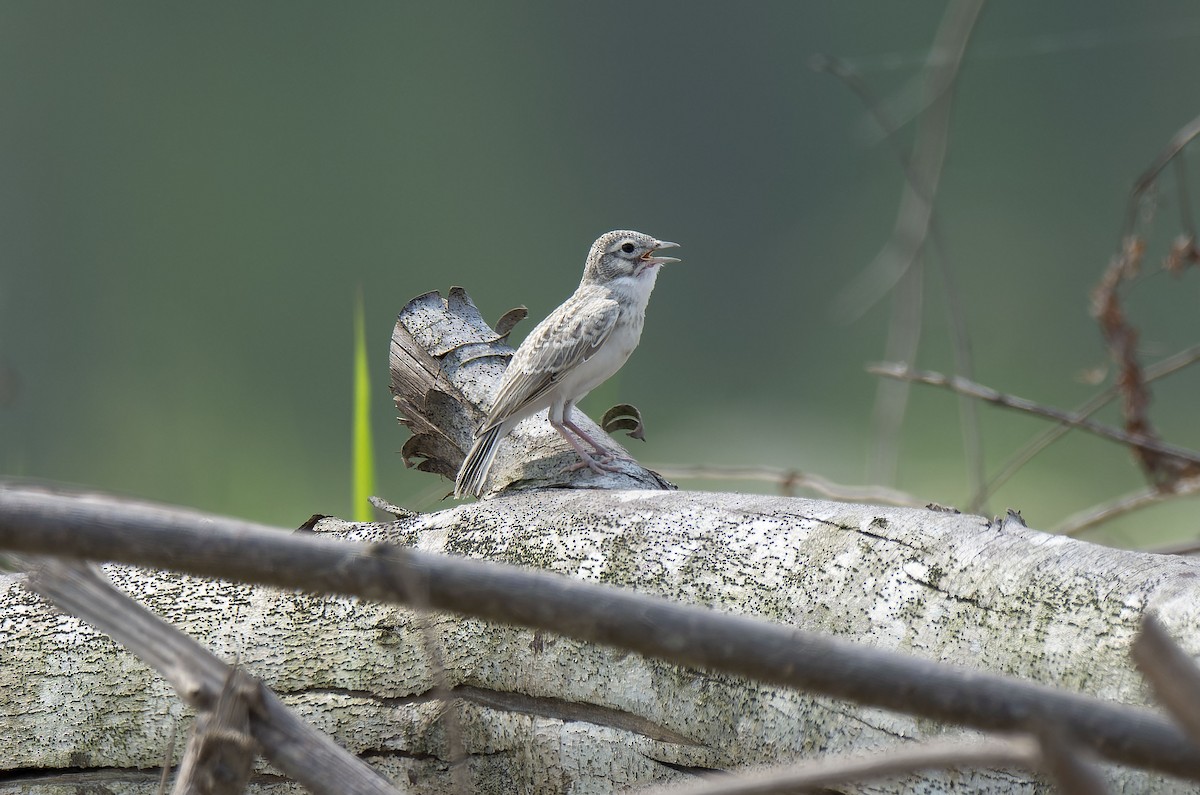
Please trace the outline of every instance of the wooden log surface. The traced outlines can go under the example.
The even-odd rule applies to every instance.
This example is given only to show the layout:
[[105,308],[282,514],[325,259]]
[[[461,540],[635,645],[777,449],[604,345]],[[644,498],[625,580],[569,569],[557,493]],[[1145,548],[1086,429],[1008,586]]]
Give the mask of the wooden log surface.
[[[765,496],[674,492],[664,479],[630,461],[620,473],[563,472],[571,451],[538,417],[520,425],[498,457],[487,499],[385,524],[351,524],[328,518],[316,526],[319,533],[529,566],[848,639],[872,646],[1063,688],[1120,703],[1149,704],[1148,689],[1129,659],[1130,643],[1148,610],[1194,659],[1200,651],[1200,564],[1191,559],[1114,550],[966,514]],[[559,635],[442,614],[423,620],[408,608],[110,565],[116,584],[229,662],[238,662],[345,747],[369,760],[409,792],[449,792],[449,745],[423,628],[431,621],[455,704],[475,792],[602,793],[687,777],[701,771],[895,746],[917,739],[965,734],[962,728],[840,699],[669,664]],[[153,792],[171,726],[182,728],[187,712],[159,676],[100,634],[50,609],[23,587],[19,574],[0,579],[0,792],[60,792],[101,785],[113,792]],[[393,338],[392,371],[395,402],[414,433],[405,457],[425,470],[452,476],[502,366],[505,348],[461,290],[444,300],[434,292],[414,299],[401,312]],[[934,770],[901,779],[842,787],[844,792],[1049,792],[1046,781],[1024,770]],[[1115,792],[1192,792],[1196,785],[1159,774],[1112,766],[1105,771]],[[291,791],[260,766],[250,791]]]
[[[317,529],[349,538],[396,541],[427,550],[528,565],[854,639],[867,644],[1067,688],[1123,703],[1147,703],[1147,689],[1129,660],[1129,647],[1142,615],[1152,609],[1169,632],[1195,657],[1200,608],[1195,561],[1114,550],[1010,525],[998,527],[972,516],[774,497],[668,492],[553,491],[516,494],[385,525],[353,525],[326,519]],[[914,739],[962,732],[924,719],[648,660],[633,654],[529,630],[442,615],[434,620],[449,683],[463,700],[458,707],[470,769],[481,792],[605,792],[685,776],[685,772],[888,746]],[[112,567],[116,582],[230,662],[237,660],[343,745],[372,760],[415,792],[445,791],[447,748],[419,623],[400,607]],[[155,674],[103,637],[45,607],[9,575],[0,591],[3,612],[0,747],[9,770],[72,768],[105,776],[158,765],[170,725],[184,717],[178,701]],[[933,771],[907,780],[845,791],[903,792],[921,785],[951,791],[1048,792],[1034,775],[1011,771]],[[1109,772],[1116,792],[1186,792],[1195,787],[1171,778],[1120,768]],[[24,791],[25,778],[10,786],[0,776],[0,791]]]

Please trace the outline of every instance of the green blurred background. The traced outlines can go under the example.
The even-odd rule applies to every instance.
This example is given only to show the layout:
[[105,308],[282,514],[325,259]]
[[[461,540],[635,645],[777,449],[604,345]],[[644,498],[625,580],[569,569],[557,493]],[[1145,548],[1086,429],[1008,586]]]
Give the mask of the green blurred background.
[[[420,510],[436,509],[451,484],[404,468],[386,379],[387,343],[397,310],[413,295],[463,284],[489,319],[522,302],[531,309],[518,338],[574,289],[590,241],[609,228],[630,227],[683,243],[682,262],[659,279],[641,348],[618,377],[586,402],[593,416],[620,400],[640,406],[649,442],[628,444],[649,465],[794,466],[851,484],[865,482],[876,383],[863,366],[881,357],[890,308],[885,302],[852,322],[830,308],[889,238],[903,179],[891,148],[870,139],[866,112],[844,85],[807,67],[816,53],[844,56],[883,97],[916,80],[946,6],[930,2],[823,3],[163,3],[2,2],[0,14],[0,469],[5,475],[65,481],[292,526],[314,513],[350,514],[352,311],[356,289],[365,291],[381,495]],[[1086,298],[1117,245],[1132,182],[1179,127],[1200,113],[1200,8],[1191,2],[1109,3],[998,2],[984,10],[961,74],[937,219],[962,291],[980,381],[1065,408],[1093,393],[1078,375],[1106,361]],[[1127,452],[1109,443],[1074,435],[1031,463],[988,506],[1020,508],[1037,528],[1143,483]],[[918,387],[905,428],[898,486],[935,501],[960,504],[969,493],[954,397]],[[1195,342],[1198,277],[1149,276],[1129,298],[1148,361]],[[1159,384],[1153,418],[1170,441],[1200,447],[1194,412],[1200,371]],[[1117,544],[1197,534],[1195,501],[1125,519],[1094,536]],[[985,451],[992,470],[1043,424],[984,406]],[[944,307],[931,272],[920,366],[950,370]],[[1179,225],[1174,191],[1161,191],[1149,262],[1158,263]],[[771,485],[704,481],[684,486],[773,490]]]

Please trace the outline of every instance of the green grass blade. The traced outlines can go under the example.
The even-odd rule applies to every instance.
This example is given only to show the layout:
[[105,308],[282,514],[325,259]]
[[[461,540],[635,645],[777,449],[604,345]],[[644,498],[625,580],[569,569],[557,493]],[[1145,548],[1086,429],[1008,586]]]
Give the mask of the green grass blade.
[[371,391],[365,332],[365,315],[361,286],[357,295],[354,314],[353,431],[352,474],[353,482],[352,512],[355,521],[372,521],[373,511],[368,499],[375,493],[375,469],[370,416]]

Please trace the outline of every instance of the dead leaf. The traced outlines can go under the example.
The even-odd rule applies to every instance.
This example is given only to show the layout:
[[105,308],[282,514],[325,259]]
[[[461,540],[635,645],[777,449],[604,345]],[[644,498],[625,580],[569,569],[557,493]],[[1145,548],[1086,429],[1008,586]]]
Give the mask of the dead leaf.
[[612,407],[605,412],[600,423],[605,432],[610,433],[620,430],[628,431],[628,435],[633,438],[645,441],[645,429],[640,412],[636,407],[630,404],[619,404]]
[[501,316],[494,327],[499,339],[505,339],[517,324],[528,316],[528,308],[522,305],[509,310]]
[[436,473],[453,480],[457,473],[457,467],[451,462],[462,458],[462,452],[445,437],[429,433],[413,435],[404,443],[401,452],[405,467],[415,468],[419,471]]

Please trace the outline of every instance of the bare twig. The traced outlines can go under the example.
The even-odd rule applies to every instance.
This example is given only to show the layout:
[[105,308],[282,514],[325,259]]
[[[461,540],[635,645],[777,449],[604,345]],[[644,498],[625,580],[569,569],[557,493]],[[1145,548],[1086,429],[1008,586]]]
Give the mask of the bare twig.
[[156,795],[165,795],[168,787],[174,757],[176,734],[176,724],[172,723],[170,727],[167,744],[165,749],[160,778],[158,787],[156,791]]
[[[344,542],[196,512],[95,498],[81,499],[36,490],[0,487],[0,547],[20,552],[108,560],[241,581],[405,603],[408,591],[396,582],[408,572],[428,593],[430,607],[494,621],[548,630],[582,640],[619,647],[676,664],[719,671],[984,730],[1019,732],[1054,720],[1107,759],[1200,779],[1200,756],[1178,727],[1152,712],[1016,679],[939,663],[784,626],[507,565],[432,554],[387,545]],[[256,728],[255,735],[266,748],[270,742]],[[223,682],[223,665],[211,677]]]
[[1041,765],[1062,795],[1105,795],[1109,790],[1106,780],[1101,770],[1083,749],[1064,731],[1056,725],[1052,724],[1043,727],[1036,732],[1039,741]]
[[1200,476],[1177,481],[1173,486],[1173,491],[1167,492],[1160,491],[1156,486],[1148,486],[1116,499],[1087,508],[1068,517],[1060,523],[1054,532],[1069,536],[1075,536],[1120,516],[1163,502],[1200,493]]
[[[990,496],[1038,454],[1070,431],[1074,426],[1069,423],[1060,423],[1043,431],[1007,460],[998,473],[988,480],[984,487],[974,494],[968,503],[968,511],[978,511],[985,505]],[[1111,389],[1072,410],[1071,414],[1081,419],[1087,418],[1102,408],[1116,396],[1116,389]]]
[[868,372],[877,375],[946,388],[959,394],[964,394],[997,405],[1047,418],[1129,446],[1136,449],[1142,449],[1180,460],[1190,466],[1200,466],[1200,453],[1143,436],[1120,430],[1062,410],[1042,405],[1026,399],[1003,393],[960,377],[950,376],[930,371],[911,370],[906,365],[894,363],[880,363],[867,367]]
[[902,491],[885,487],[867,486],[852,486],[836,483],[818,475],[794,469],[767,467],[726,467],[702,466],[679,466],[655,467],[656,471],[672,480],[704,479],[713,480],[735,480],[764,482],[776,484],[784,496],[794,496],[798,489],[806,489],[834,500],[849,502],[862,502],[913,507],[922,507],[930,502]]
[[1158,700],[1188,732],[1196,743],[1200,744],[1200,670],[1190,655],[1175,642],[1151,612],[1143,617],[1141,629],[1133,644],[1132,653],[1135,664],[1153,688]]
[[[984,4],[981,0],[948,5],[927,63],[924,90],[928,106],[921,117],[910,160],[898,151],[907,178],[892,236],[887,246],[843,294],[840,311],[852,316],[859,315],[897,284],[901,287],[895,298],[886,347],[888,359],[914,362],[920,335],[922,282],[920,262],[929,235],[943,252],[934,222],[934,205],[946,152],[954,88],[970,36]],[[908,397],[907,385],[879,385],[874,413],[876,442],[872,478],[878,482],[893,483],[898,453],[898,436]],[[942,256],[943,287],[946,293],[957,370],[968,376],[972,374],[969,339],[950,263]],[[967,400],[961,402],[965,452],[969,464],[973,490],[978,490],[983,480],[983,459],[977,412]],[[891,131],[896,128],[878,102],[872,102],[861,81],[847,82],[866,103],[883,130]],[[817,62],[844,79],[847,71],[831,59]]]
[[[869,478],[875,482],[886,485],[895,484],[899,459],[901,431],[911,391],[907,383],[881,381],[877,386],[872,415],[872,434],[873,442],[868,471]],[[922,326],[924,287],[924,268],[912,266],[903,273],[893,292],[892,311],[884,351],[885,357],[890,360],[912,363],[916,360]]]
[[[935,248],[944,253],[933,210],[934,196],[926,190],[926,184],[896,135],[897,126],[868,86],[839,59],[822,55],[809,60],[813,69],[831,74],[840,80],[858,97],[881,130],[892,149],[905,175],[906,191],[901,197],[918,196],[929,207],[928,234]],[[923,273],[919,267],[909,267],[896,279],[892,310],[885,346],[885,359],[914,362],[920,336],[923,295]],[[875,448],[870,469],[871,477],[879,483],[894,483],[898,456],[897,440],[910,390],[907,384],[881,382],[877,389],[873,417]],[[900,229],[898,216],[888,247],[876,257],[873,267],[898,244]],[[919,250],[912,253],[910,265],[919,261]],[[966,330],[955,327],[955,338]]]
[[1194,245],[1197,236],[1192,216],[1190,195],[1187,184],[1185,160],[1182,150],[1174,161],[1176,170],[1176,181],[1179,203],[1180,223],[1184,233],[1183,237],[1191,244],[1191,254],[1195,253]]
[[[1116,368],[1115,386],[1121,398],[1125,430],[1134,435],[1157,441],[1160,437],[1151,422],[1148,411],[1151,400],[1149,381],[1142,368],[1137,349],[1140,332],[1129,320],[1123,305],[1121,288],[1139,274],[1147,245],[1136,230],[1142,198],[1152,187],[1165,167],[1173,161],[1177,168],[1177,184],[1182,226],[1185,232],[1172,247],[1166,260],[1166,269],[1177,273],[1186,263],[1200,261],[1183,164],[1182,154],[1186,146],[1200,134],[1200,116],[1177,132],[1170,142],[1135,183],[1131,192],[1128,214],[1119,252],[1105,270],[1091,294],[1091,313],[1104,337],[1110,357]],[[1160,492],[1176,492],[1181,482],[1200,477],[1200,464],[1161,452],[1145,445],[1137,445],[1132,451],[1148,480]]]
[[[968,510],[976,511],[985,503],[989,496],[1035,456],[1073,428],[1070,424],[1061,423],[1045,430],[1009,459],[997,474],[990,479],[984,488],[973,496],[968,505]],[[1145,368],[1144,377],[1145,383],[1150,383],[1194,364],[1200,360],[1200,346],[1192,346]],[[1112,386],[1072,410],[1071,415],[1086,419],[1118,396],[1118,387]]]
[[1040,759],[1038,744],[1030,738],[1018,737],[966,741],[947,740],[897,746],[881,751],[840,756],[829,756],[799,763],[712,777],[711,780],[664,786],[637,792],[646,795],[775,795],[854,782],[860,783],[933,769],[954,768],[1000,768],[1017,767],[1037,769]]
[[[1138,207],[1142,198],[1155,182],[1163,169],[1194,139],[1200,134],[1200,116],[1180,128],[1147,169],[1136,181],[1132,190],[1125,231],[1122,237],[1126,240],[1133,234],[1137,224]],[[1190,218],[1184,227],[1191,229]]]
[[1147,549],[1144,551],[1156,554],[1175,555],[1191,555],[1200,554],[1200,539],[1189,539],[1191,540],[1177,542]]
[[835,311],[840,316],[857,317],[880,300],[919,257],[926,238],[945,155],[954,85],[970,35],[983,5],[982,0],[974,0],[949,5],[935,39],[927,67],[924,91],[927,97],[936,98],[922,114],[910,164],[906,169],[909,178],[903,191],[892,236],[887,246],[852,282],[843,292]]
[[[162,675],[184,701],[204,711],[216,708],[231,668],[197,642],[157,617],[112,585],[97,568],[79,563],[48,559],[39,563],[28,580],[31,588],[64,611],[84,619],[119,642]],[[397,791],[380,774],[295,715],[270,690],[246,674],[242,685],[258,689],[250,716],[251,731],[271,763],[314,793],[359,793],[377,795],[396,795]],[[64,551],[43,548],[26,552],[52,553]],[[98,556],[116,559],[119,555]],[[158,510],[159,517],[169,512]]]
[[195,720],[172,795],[239,795],[243,793],[250,777],[257,747],[250,730],[249,716],[252,708],[256,708],[258,683],[236,667],[231,669],[214,709],[199,714]]

